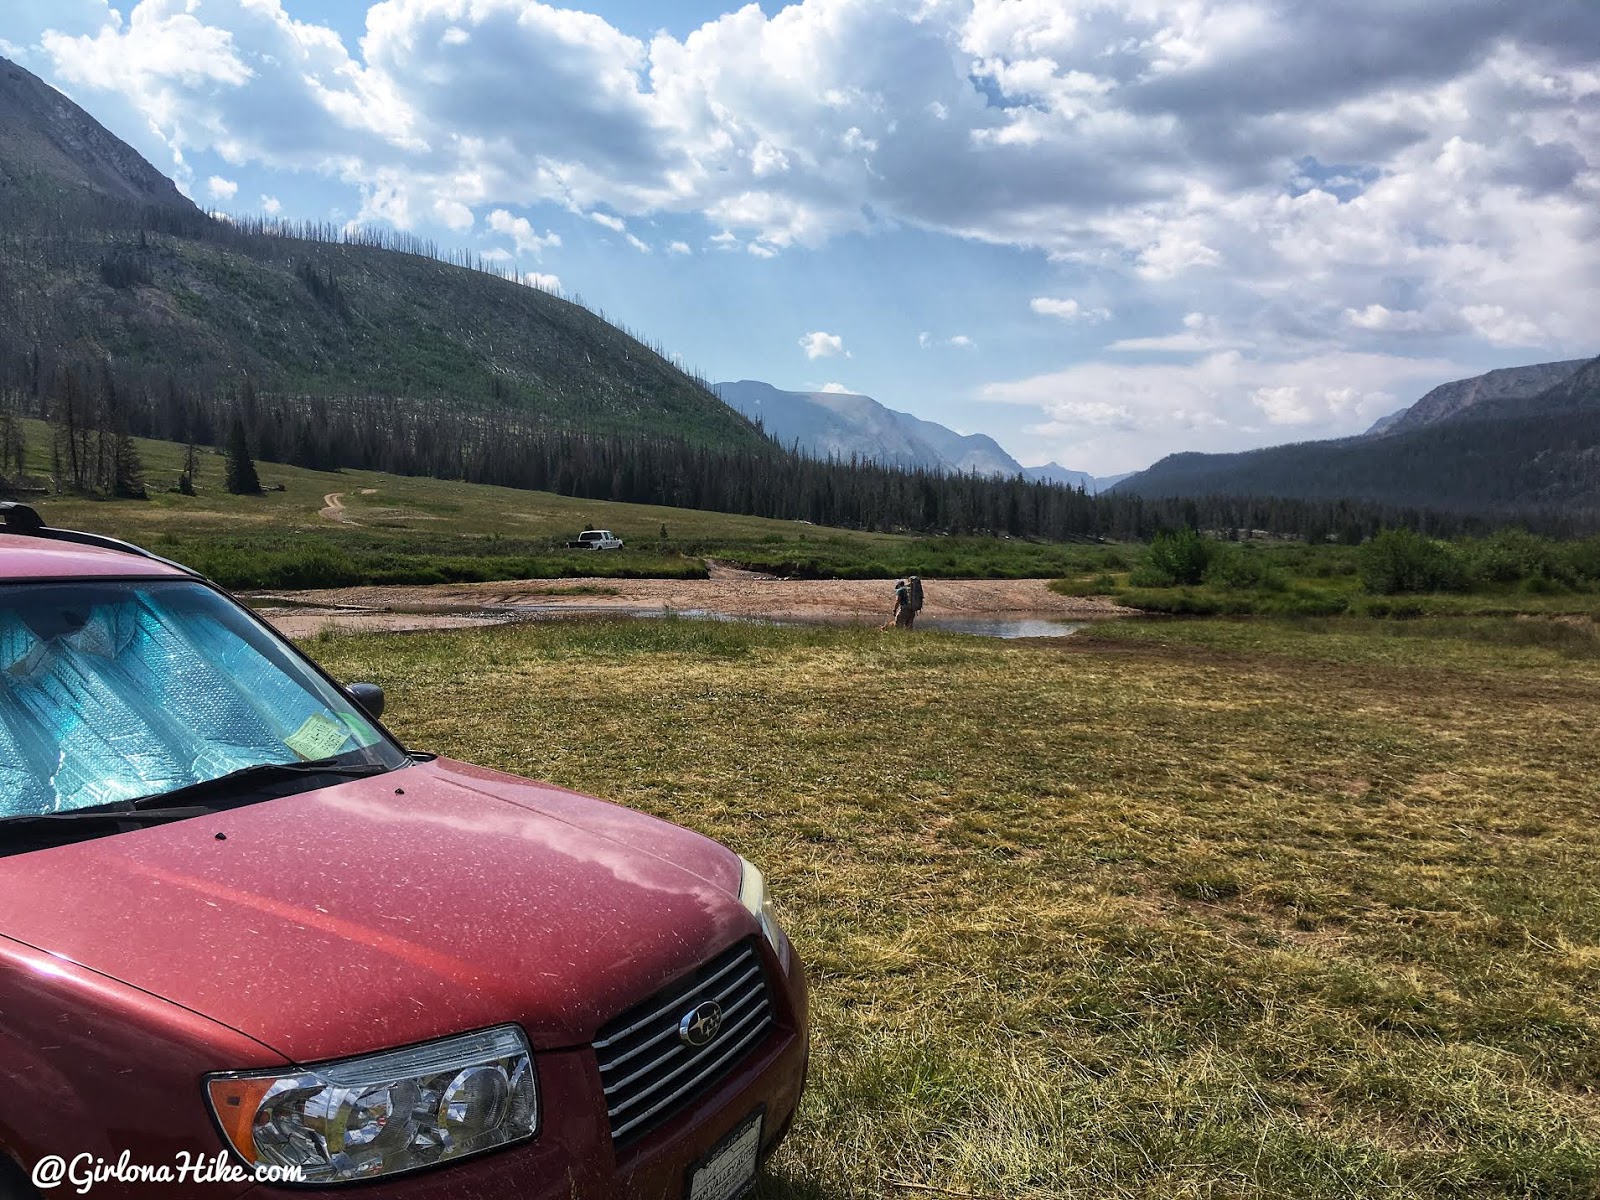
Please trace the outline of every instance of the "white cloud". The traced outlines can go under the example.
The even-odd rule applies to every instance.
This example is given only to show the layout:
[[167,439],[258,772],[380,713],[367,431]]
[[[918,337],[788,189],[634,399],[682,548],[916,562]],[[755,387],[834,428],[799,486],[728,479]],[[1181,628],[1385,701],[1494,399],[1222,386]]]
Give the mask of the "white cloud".
[[463,233],[471,230],[476,222],[471,208],[457,200],[442,197],[435,201],[433,208],[434,213],[441,223],[454,232]]
[[1497,305],[1477,304],[1463,308],[1461,315],[1472,328],[1492,344],[1498,346],[1537,346],[1547,340],[1539,324],[1531,316]]
[[631,247],[640,252],[647,254],[652,253],[652,248],[641,239],[630,233],[626,235],[626,240]]
[[957,334],[945,339],[936,338],[931,332],[923,331],[918,334],[918,345],[925,350],[941,346],[962,349],[975,349],[977,345],[976,341],[970,336],[965,334]]
[[1278,387],[1263,387],[1255,389],[1251,394],[1252,403],[1264,413],[1270,423],[1280,425],[1299,425],[1311,423],[1317,415],[1308,399],[1302,396],[1302,388],[1291,385]]
[[263,194],[260,198],[260,206],[263,212],[270,216],[280,215],[282,211],[282,203],[276,196]]
[[1108,309],[1101,307],[1088,308],[1081,305],[1075,298],[1034,297],[1030,302],[1030,308],[1036,314],[1054,317],[1070,323],[1082,321],[1087,322],[1096,322],[1108,320],[1112,315]]
[[844,346],[842,336],[820,331],[807,332],[798,342],[804,350],[809,360],[842,356],[850,357]]
[[[670,213],[707,221],[711,247],[768,258],[849,234],[914,229],[1027,250],[1059,264],[1081,297],[1034,296],[1031,311],[1090,332],[1096,322],[1203,307],[1215,323],[1166,333],[1143,327],[1111,343],[1107,353],[1192,354],[1201,363],[1156,365],[1192,371],[1233,350],[1244,364],[1389,363],[1350,383],[1238,368],[1224,398],[1190,380],[1159,413],[1162,430],[1186,421],[1219,437],[1308,412],[1296,433],[1331,429],[1332,391],[1383,392],[1412,351],[1477,360],[1500,347],[1540,356],[1592,351],[1600,274],[1600,4],[1248,0],[826,0],[736,9],[681,37],[633,38],[597,16],[531,0],[386,0],[370,8],[365,39],[348,47],[331,28],[291,17],[277,0],[131,0],[122,19],[96,0],[40,38],[41,54],[76,94],[115,92],[173,155],[318,172],[361,188],[360,221],[415,222],[552,204],[626,236],[630,222]],[[1060,419],[1145,407],[1099,394]],[[1109,378],[1140,367],[1092,364]],[[20,0],[42,14],[67,6]]]
[[1178,235],[1170,235],[1143,249],[1138,259],[1138,275],[1153,281],[1167,281],[1196,268],[1217,266],[1223,259],[1215,249],[1196,240]]
[[819,389],[822,393],[835,394],[855,394],[853,390],[838,382],[827,382]]
[[667,248],[668,255],[680,256],[692,254],[692,249],[686,242],[680,241],[672,241]]
[[559,277],[553,274],[547,274],[535,272],[526,272],[520,277],[522,282],[528,286],[549,292],[558,294],[561,290],[561,281]]
[[213,174],[207,181],[207,189],[211,197],[219,201],[228,201],[233,199],[238,191],[238,183]]
[[970,336],[963,334],[958,334],[953,336],[948,340],[948,344],[953,347],[967,349],[974,348],[976,344]]
[[536,233],[532,225],[526,218],[518,217],[503,209],[496,209],[489,214],[487,224],[492,231],[511,238],[519,254],[526,253],[538,257],[547,248],[559,247],[562,243],[560,236],[551,231],[541,235]]
[[1184,317],[1182,330],[1171,334],[1120,339],[1112,342],[1106,349],[1117,353],[1136,352],[1179,353],[1199,354],[1240,347],[1244,343],[1223,334],[1219,320],[1200,312],[1191,312]]

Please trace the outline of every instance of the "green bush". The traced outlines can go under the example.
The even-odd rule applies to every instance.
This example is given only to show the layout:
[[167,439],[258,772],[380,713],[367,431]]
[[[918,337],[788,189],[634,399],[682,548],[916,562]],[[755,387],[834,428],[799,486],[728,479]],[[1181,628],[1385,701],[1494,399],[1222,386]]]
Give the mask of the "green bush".
[[1467,591],[1470,587],[1470,576],[1459,552],[1449,544],[1436,541],[1406,529],[1389,529],[1381,532],[1361,549],[1361,580],[1366,591],[1380,595]]
[[1521,582],[1561,580],[1565,582],[1573,573],[1555,543],[1520,530],[1503,530],[1485,539],[1467,544],[1463,547],[1473,574],[1480,581],[1491,584],[1513,584]]
[[1204,577],[1207,582],[1229,589],[1254,589],[1277,592],[1285,590],[1287,583],[1282,574],[1273,568],[1264,555],[1255,549],[1231,544],[1216,544],[1213,549]]
[[1560,548],[1560,558],[1564,571],[1573,579],[1584,584],[1600,583],[1600,536],[1594,536],[1583,540],[1567,543]]
[[1141,574],[1150,579],[1165,579],[1168,585],[1193,585],[1201,583],[1218,545],[1191,529],[1185,529],[1174,533],[1168,531],[1157,535],[1147,550],[1144,563],[1132,582],[1139,586],[1161,586],[1160,584],[1146,583],[1139,578]]

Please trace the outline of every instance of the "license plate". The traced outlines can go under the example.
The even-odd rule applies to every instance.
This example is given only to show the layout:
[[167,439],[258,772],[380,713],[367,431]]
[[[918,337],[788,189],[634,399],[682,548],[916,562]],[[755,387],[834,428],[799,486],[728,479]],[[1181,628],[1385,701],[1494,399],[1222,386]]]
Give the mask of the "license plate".
[[720,1142],[702,1162],[690,1170],[688,1200],[734,1200],[745,1195],[753,1186],[757,1172],[764,1111],[759,1110]]

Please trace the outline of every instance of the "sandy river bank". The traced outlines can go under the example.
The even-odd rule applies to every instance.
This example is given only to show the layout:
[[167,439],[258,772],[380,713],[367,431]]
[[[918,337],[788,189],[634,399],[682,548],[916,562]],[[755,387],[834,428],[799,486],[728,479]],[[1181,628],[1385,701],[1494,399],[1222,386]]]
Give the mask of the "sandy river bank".
[[[290,636],[304,636],[327,627],[353,631],[469,627],[544,616],[676,612],[799,620],[835,620],[871,623],[888,619],[893,605],[893,581],[780,580],[720,571],[710,580],[549,580],[425,586],[375,586],[251,595],[255,608]],[[1046,580],[927,580],[924,616],[935,618],[1026,618],[1072,622],[1132,613],[1103,599],[1062,596],[1049,590]]]

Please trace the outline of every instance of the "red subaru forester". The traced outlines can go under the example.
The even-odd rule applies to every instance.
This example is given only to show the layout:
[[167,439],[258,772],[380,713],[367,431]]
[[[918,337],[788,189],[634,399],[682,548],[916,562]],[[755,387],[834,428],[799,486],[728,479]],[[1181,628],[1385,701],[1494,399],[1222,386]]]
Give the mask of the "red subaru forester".
[[46,527],[30,507],[0,504],[0,1199],[57,1195],[177,1198],[326,1194],[386,1200],[609,1197],[728,1200],[749,1190],[761,1160],[788,1131],[809,1063],[804,969],[774,918],[758,869],[704,836],[586,796],[403,748],[378,722],[384,698],[374,685],[342,687],[226,594],[184,568],[112,539]]

